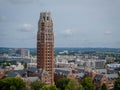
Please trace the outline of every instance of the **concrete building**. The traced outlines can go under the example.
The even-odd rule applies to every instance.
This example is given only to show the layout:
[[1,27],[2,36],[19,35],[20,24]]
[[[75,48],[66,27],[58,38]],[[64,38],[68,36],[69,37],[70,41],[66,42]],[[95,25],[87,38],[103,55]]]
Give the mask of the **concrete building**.
[[37,67],[37,63],[27,63],[27,68],[33,67]]
[[17,63],[17,65],[13,65],[9,66],[11,67],[15,70],[23,70],[24,68],[24,67],[21,63]]
[[97,69],[101,69],[105,68],[105,61],[103,60],[96,60],[95,63],[95,68]]
[[21,57],[25,57],[25,50],[22,48],[18,49],[20,50],[20,53]]
[[28,58],[30,57],[30,51],[29,50],[25,50],[25,57]]
[[49,73],[50,83],[50,84],[54,84],[54,37],[53,28],[53,24],[51,16],[52,15],[48,12],[44,12],[40,13],[40,18],[38,24],[37,40],[37,67],[40,71],[40,69],[43,70],[43,69]]
[[120,68],[120,64],[107,64],[106,67],[108,69],[113,69]]

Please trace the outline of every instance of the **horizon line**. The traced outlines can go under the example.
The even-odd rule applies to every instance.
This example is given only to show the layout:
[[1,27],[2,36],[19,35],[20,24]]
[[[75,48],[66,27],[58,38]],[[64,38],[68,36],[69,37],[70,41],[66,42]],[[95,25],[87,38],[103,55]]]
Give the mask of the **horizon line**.
[[[114,47],[53,47],[56,48],[102,48],[115,49],[120,49],[120,48]],[[0,47],[1,48],[36,48],[37,50],[37,47]]]

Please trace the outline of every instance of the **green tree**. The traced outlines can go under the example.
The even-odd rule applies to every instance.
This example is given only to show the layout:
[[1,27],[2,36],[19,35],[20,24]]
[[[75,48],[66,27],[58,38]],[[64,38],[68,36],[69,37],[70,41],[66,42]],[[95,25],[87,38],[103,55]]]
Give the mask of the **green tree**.
[[83,87],[80,83],[79,88],[79,90],[82,90],[83,88]]
[[27,63],[25,61],[24,66],[25,70],[27,67]]
[[56,83],[57,88],[60,90],[65,90],[65,88],[68,84],[70,80],[71,79],[64,78],[60,78],[62,79],[59,79]]
[[41,90],[58,90],[55,85],[50,85],[52,86],[45,86],[40,89]]
[[70,80],[68,84],[65,88],[65,90],[80,90],[81,87],[80,87],[79,83],[75,80]]
[[32,81],[30,85],[31,89],[32,90],[38,90],[44,86],[45,84],[37,80],[33,82]]
[[95,90],[100,90],[100,88],[101,87],[97,86],[96,85]]
[[26,88],[26,84],[25,81],[24,83],[22,79],[18,78],[7,78],[0,80],[0,90],[27,90]]
[[83,78],[82,85],[85,90],[95,90],[95,87],[93,83],[92,84],[92,79],[90,78],[85,78],[84,80]]
[[120,90],[120,77],[118,77],[115,82],[114,87],[114,89],[112,90]]
[[55,85],[51,85],[50,87],[49,85],[49,90],[58,90],[56,86]]
[[43,86],[40,90],[49,90],[47,86]]
[[25,62],[22,60],[21,63],[23,66]]
[[26,62],[22,60],[21,63],[24,67],[25,68],[27,68],[27,63]]
[[101,88],[101,90],[108,90],[106,84],[104,83]]

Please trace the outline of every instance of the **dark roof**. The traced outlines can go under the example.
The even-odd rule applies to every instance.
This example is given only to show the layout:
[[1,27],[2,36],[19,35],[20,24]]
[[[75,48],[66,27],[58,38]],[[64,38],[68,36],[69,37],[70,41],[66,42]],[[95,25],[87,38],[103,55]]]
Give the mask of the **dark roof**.
[[21,70],[14,70],[9,72],[4,76],[9,77],[16,77],[17,74],[18,76],[18,74],[22,76],[26,75],[28,71],[29,72],[33,73],[37,72],[37,68],[33,67],[30,68]]
[[117,73],[117,71],[112,69],[108,69],[107,72],[107,74],[113,74]]
[[16,70],[13,72],[18,72],[21,76],[26,74],[27,72],[27,70],[23,69],[25,70]]
[[16,77],[18,74],[22,76],[26,74],[26,70],[16,70],[8,72],[5,76],[8,77]]
[[16,77],[18,74],[18,72],[10,71],[12,72],[9,72],[4,76],[9,77]]
[[56,70],[55,68],[55,74],[59,74],[67,76],[71,70],[67,69],[61,69],[57,68]]
[[120,67],[118,68],[117,68],[114,70],[120,71]]
[[77,67],[77,72],[80,73],[84,73],[84,69],[78,68]]
[[95,81],[100,81],[103,77],[105,75],[99,74],[97,74],[94,78]]
[[37,68],[35,67],[31,67],[26,70],[29,72],[33,72],[31,73],[37,72]]
[[108,77],[108,80],[115,80],[117,78],[113,77]]

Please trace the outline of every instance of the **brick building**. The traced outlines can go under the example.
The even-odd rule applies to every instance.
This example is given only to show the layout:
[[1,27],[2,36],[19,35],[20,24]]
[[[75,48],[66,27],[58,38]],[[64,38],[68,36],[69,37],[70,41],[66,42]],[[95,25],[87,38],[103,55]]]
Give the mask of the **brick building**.
[[67,78],[71,79],[75,79],[74,75],[71,69],[69,68],[55,68],[55,74],[54,72],[55,77],[54,78],[55,82],[60,79],[64,77]]
[[41,13],[40,14],[40,18],[38,24],[37,40],[37,68],[39,69],[43,69],[47,72],[48,72],[50,80],[50,84],[54,84],[54,37],[53,28],[53,24],[51,16],[52,15],[48,12],[43,12]]

